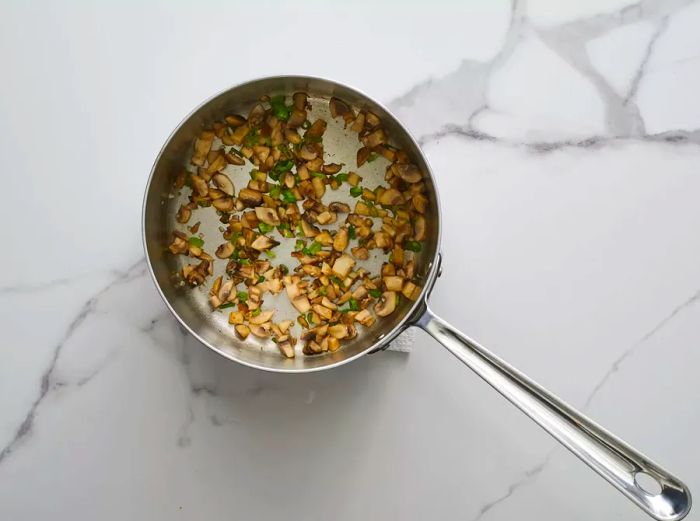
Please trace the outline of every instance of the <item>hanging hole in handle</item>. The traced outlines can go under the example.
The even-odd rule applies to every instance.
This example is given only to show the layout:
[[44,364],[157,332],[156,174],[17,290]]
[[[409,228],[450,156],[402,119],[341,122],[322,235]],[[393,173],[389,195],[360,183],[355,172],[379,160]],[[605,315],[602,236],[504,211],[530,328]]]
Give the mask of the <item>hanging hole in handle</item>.
[[644,472],[637,472],[634,477],[636,485],[640,488],[646,493],[652,496],[655,496],[660,494],[662,490],[661,484],[657,479],[650,475]]

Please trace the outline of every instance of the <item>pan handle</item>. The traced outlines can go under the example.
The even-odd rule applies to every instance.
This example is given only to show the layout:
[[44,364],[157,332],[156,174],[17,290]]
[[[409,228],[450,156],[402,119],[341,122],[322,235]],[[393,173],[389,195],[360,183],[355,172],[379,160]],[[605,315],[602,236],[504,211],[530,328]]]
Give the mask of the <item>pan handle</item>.
[[455,356],[589,466],[649,515],[658,520],[679,520],[687,515],[691,507],[691,493],[684,483],[618,438],[546,390],[542,387],[434,314],[426,305],[416,324],[432,336]]

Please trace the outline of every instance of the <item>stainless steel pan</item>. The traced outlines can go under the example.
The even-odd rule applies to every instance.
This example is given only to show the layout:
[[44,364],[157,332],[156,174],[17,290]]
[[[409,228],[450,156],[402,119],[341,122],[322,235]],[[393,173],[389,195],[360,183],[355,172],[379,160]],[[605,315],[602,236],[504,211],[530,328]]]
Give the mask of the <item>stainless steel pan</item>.
[[[680,480],[549,392],[432,313],[428,305],[429,294],[440,273],[440,245],[441,227],[439,198],[431,170],[418,145],[403,126],[386,108],[359,91],[338,83],[318,78],[295,76],[283,76],[255,80],[229,89],[206,101],[185,118],[168,139],[155,161],[147,187],[143,210],[143,238],[149,266],[156,285],[167,306],[186,329],[206,346],[229,359],[259,369],[280,372],[306,372],[333,368],[385,347],[401,332],[411,326],[421,327],[460,360],[648,514],[658,520],[679,520],[688,513],[691,505],[690,491]],[[420,298],[413,302],[404,299],[396,312],[367,329],[361,327],[357,337],[336,352],[290,359],[282,357],[272,343],[268,345],[251,339],[242,342],[233,334],[224,314],[211,312],[205,290],[178,289],[171,283],[171,274],[180,268],[180,260],[165,251],[176,223],[174,216],[181,202],[177,196],[170,195],[173,177],[188,160],[193,140],[203,127],[229,113],[245,113],[264,94],[292,94],[298,91],[308,92],[314,117],[324,117],[330,123],[323,140],[334,163],[354,164],[357,140],[347,139],[340,124],[334,124],[328,113],[328,99],[335,95],[356,108],[368,109],[379,115],[394,144],[406,151],[426,175],[429,198],[429,234],[417,262],[423,290]],[[360,172],[368,186],[383,184],[384,167],[377,161],[363,166]],[[209,237],[220,237],[219,222],[212,211],[195,218],[202,221],[200,231]],[[240,172],[230,172],[237,187],[241,187],[248,170],[241,167]],[[285,262],[284,243],[276,249],[279,262]],[[272,302],[283,314],[286,302]],[[333,200],[343,200],[339,189],[331,195]]]

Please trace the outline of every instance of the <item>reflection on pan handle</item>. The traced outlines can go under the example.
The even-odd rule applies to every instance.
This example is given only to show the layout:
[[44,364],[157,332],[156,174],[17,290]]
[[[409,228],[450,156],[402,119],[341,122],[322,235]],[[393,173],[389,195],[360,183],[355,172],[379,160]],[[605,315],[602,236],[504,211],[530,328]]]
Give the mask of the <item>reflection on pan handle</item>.
[[460,360],[543,428],[584,462],[648,514],[658,520],[679,520],[687,515],[691,507],[691,494],[684,483],[615,436],[555,396],[434,314],[426,305],[416,324],[427,332]]

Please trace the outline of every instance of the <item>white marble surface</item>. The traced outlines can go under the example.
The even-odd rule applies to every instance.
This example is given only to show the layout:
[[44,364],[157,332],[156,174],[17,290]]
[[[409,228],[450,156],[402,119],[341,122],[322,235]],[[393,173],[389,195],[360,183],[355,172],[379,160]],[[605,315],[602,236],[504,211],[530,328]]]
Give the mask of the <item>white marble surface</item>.
[[160,301],[145,271],[139,229],[141,197],[152,160],[171,129],[201,98],[246,78],[285,72],[326,76],[353,84],[389,104],[424,144],[445,203],[444,273],[431,298],[436,311],[681,476],[697,494],[700,489],[699,411],[700,305],[700,3],[681,1],[579,1],[354,2],[343,7],[326,3],[234,2],[106,5],[5,0],[0,18],[0,148],[4,162],[3,239],[5,251],[0,278],[3,331],[0,355],[0,520],[246,519],[364,520],[644,519],[641,513],[420,332],[413,353],[382,353],[330,372],[306,375],[270,375],[228,363],[181,332]]

